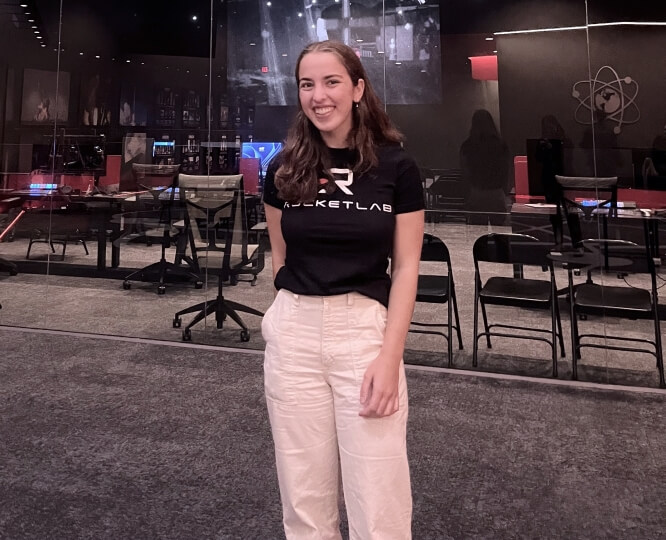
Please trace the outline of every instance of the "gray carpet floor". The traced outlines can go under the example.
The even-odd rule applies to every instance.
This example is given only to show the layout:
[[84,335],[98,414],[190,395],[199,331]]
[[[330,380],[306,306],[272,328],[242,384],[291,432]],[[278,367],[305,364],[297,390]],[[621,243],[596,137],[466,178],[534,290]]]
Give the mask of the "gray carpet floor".
[[[0,538],[23,539],[154,539],[282,539],[278,492],[262,385],[262,357],[258,354],[0,329],[3,353],[0,362]],[[627,391],[585,388],[410,369],[407,374],[411,403],[408,441],[414,493],[414,539],[488,538],[660,538],[666,529],[666,427],[664,421],[666,394],[655,391]]]

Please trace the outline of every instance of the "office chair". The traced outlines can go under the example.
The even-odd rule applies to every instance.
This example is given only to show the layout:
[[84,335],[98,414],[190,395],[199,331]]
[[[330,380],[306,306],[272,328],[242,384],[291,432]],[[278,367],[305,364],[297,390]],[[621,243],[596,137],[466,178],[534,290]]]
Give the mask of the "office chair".
[[[86,255],[90,255],[85,239],[85,235],[77,225],[78,220],[73,219],[74,214],[84,215],[88,212],[84,202],[73,202],[70,196],[72,190],[67,186],[59,186],[54,192],[45,194],[37,201],[32,202],[29,211],[33,220],[40,225],[31,229],[28,247],[25,258],[29,260],[33,245],[37,243],[45,243],[49,245],[52,255],[56,254],[55,244],[62,246],[62,251],[58,256],[58,260],[64,261],[68,244],[73,241],[82,245]],[[80,227],[86,227],[88,219],[86,217]]]
[[173,320],[173,328],[180,328],[182,323],[181,316],[191,313],[197,313],[183,330],[182,341],[192,341],[191,328],[210,314],[215,313],[216,327],[222,328],[227,315],[241,327],[240,340],[246,343],[250,338],[249,329],[237,312],[242,312],[263,316],[262,312],[250,307],[224,298],[223,291],[224,284],[236,285],[240,281],[248,281],[254,286],[258,273],[264,269],[264,240],[257,244],[249,244],[247,222],[242,175],[201,176],[180,174],[179,184],[184,192],[190,230],[195,239],[195,256],[200,266],[218,274],[217,296],[214,300],[202,302],[177,312]]
[[[4,272],[8,272],[10,276],[17,275],[18,271],[17,266],[9,260],[0,257],[0,271]],[[0,303],[0,309],[2,309],[2,305]]]
[[465,203],[467,187],[461,178],[461,173],[460,169],[438,170],[424,169],[420,169],[426,200],[426,208],[430,211],[429,221],[439,222],[443,220],[466,222]]
[[[452,367],[453,360],[452,343],[454,328],[457,335],[459,350],[463,349],[458,308],[450,256],[448,248],[442,240],[428,233],[424,233],[422,250],[420,260],[426,262],[437,262],[446,264],[446,271],[435,274],[423,274],[419,273],[418,280],[416,302],[447,304],[447,324],[437,323],[426,323],[411,321],[411,324],[420,327],[447,327],[447,333],[433,330],[409,329],[413,333],[439,335],[445,338],[447,342],[448,367]],[[455,315],[455,324],[452,323]]]
[[[618,177],[579,177],[555,175],[555,180],[560,192],[560,200],[556,202],[558,213],[562,208],[566,214],[573,248],[579,247],[582,237],[578,216],[582,214],[585,219],[589,220],[595,211],[603,208],[609,211],[602,214],[603,235],[607,238],[608,230],[608,224],[607,219],[617,216],[618,203],[617,199]],[[577,201],[576,196],[586,194],[593,199],[588,201],[583,200]]]
[[[128,291],[131,287],[131,281],[158,281],[157,293],[161,295],[166,293],[166,284],[170,277],[184,278],[195,282],[195,288],[200,289],[203,285],[197,267],[192,268],[167,261],[166,252],[173,242],[177,242],[178,238],[184,232],[174,227],[177,220],[182,218],[182,213],[183,204],[177,189],[178,185],[177,166],[158,166],[164,168],[164,173],[169,179],[169,183],[165,185],[165,178],[158,177],[159,186],[151,186],[146,180],[138,185],[148,192],[149,196],[142,202],[143,206],[137,211],[127,213],[124,217],[125,222],[135,227],[140,227],[150,230],[160,238],[161,250],[161,255],[158,261],[131,273],[123,280],[123,288]],[[142,234],[150,236],[149,231],[143,230]],[[123,234],[114,241],[119,241]],[[141,200],[140,193],[137,200]],[[141,169],[146,175],[145,169]]]
[[[478,347],[478,340],[485,335],[488,349],[492,347],[490,337],[494,336],[543,341],[549,344],[552,350],[552,376],[557,378],[557,340],[560,345],[561,357],[565,356],[564,346],[553,263],[547,256],[549,252],[549,246],[534,237],[522,234],[501,233],[490,233],[477,238],[473,246],[473,253],[475,273],[473,347],[473,366],[477,367]],[[499,323],[489,324],[486,309],[486,305],[509,306],[518,308],[550,310],[551,319],[551,331],[533,327]],[[510,265],[529,266],[538,267],[549,273],[549,279],[528,279],[515,276],[511,277],[493,276],[483,283],[478,262],[495,263]],[[524,330],[536,333],[551,333],[550,339],[536,335],[518,335],[511,333],[494,331],[493,328],[520,330]],[[481,308],[485,332],[478,333],[478,317],[479,305]]]
[[[613,270],[618,269],[618,278],[625,281],[628,274],[642,274],[650,276],[650,287],[642,287],[632,284],[628,286],[610,286],[602,284],[590,283],[579,284],[574,293],[572,325],[572,340],[574,345],[572,371],[572,378],[577,380],[577,362],[582,348],[586,347],[633,352],[641,352],[650,354],[656,358],[660,388],[666,388],[660,327],[657,279],[657,268],[660,264],[660,259],[651,256],[648,246],[641,246],[633,242],[622,240],[598,239],[587,239],[583,241],[584,248],[599,253],[599,267],[610,266]],[[579,332],[578,319],[580,314],[619,318],[634,320],[640,319],[653,320],[654,336],[653,340],[611,335]],[[647,343],[651,348],[626,347],[608,343],[608,339],[615,342]],[[587,338],[602,340],[602,343],[582,342]],[[573,279],[569,270],[569,280]]]

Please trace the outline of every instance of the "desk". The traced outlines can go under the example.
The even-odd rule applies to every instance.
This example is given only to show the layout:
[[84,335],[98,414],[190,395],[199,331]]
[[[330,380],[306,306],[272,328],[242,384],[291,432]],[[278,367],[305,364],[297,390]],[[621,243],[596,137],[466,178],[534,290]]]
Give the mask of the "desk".
[[[106,252],[107,242],[107,230],[115,231],[117,227],[112,221],[113,214],[119,211],[124,200],[132,194],[128,193],[87,195],[83,194],[72,194],[64,195],[57,193],[29,190],[23,191],[13,191],[8,194],[13,198],[18,198],[28,217],[31,211],[38,211],[49,212],[56,209],[66,213],[70,209],[73,216],[82,213],[90,217],[90,227],[97,229],[97,243],[98,247],[97,260],[97,270],[105,270],[107,266]],[[119,266],[119,248],[112,245],[111,265],[114,269]]]
[[563,268],[567,270],[568,278],[568,290],[570,310],[570,325],[572,360],[572,379],[577,381],[577,363],[573,358],[577,353],[576,342],[577,344],[577,337],[575,333],[575,321],[573,271],[582,269],[591,270],[598,268],[619,268],[630,266],[633,262],[629,259],[618,257],[604,257],[601,252],[562,251],[564,252],[552,252],[547,255],[548,259],[559,265]]
[[[649,245],[652,253],[657,256],[659,248],[659,227],[662,222],[666,222],[666,216],[662,216],[661,212],[639,208],[626,209],[618,208],[615,217],[605,219],[608,213],[607,209],[602,208],[594,210],[590,219],[584,219],[582,213],[580,221],[582,239],[593,238],[619,238],[643,245]],[[511,210],[511,222],[512,232],[531,235],[542,241],[556,245],[556,240],[553,233],[550,217],[556,214],[556,205],[539,203],[513,203]],[[567,219],[562,219],[562,229],[568,232]],[[568,241],[571,246],[571,238],[567,236]],[[603,234],[599,227],[603,226]]]

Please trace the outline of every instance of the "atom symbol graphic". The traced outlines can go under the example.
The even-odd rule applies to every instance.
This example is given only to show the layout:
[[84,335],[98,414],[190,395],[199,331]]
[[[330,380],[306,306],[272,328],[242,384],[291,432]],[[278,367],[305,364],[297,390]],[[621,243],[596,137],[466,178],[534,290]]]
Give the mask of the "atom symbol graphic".
[[[622,131],[622,126],[637,123],[640,119],[640,112],[635,102],[639,89],[638,83],[629,76],[620,78],[617,72],[611,66],[602,66],[592,80],[581,80],[573,84],[572,96],[580,102],[575,112],[575,119],[579,124],[591,125],[599,112],[604,117],[615,122],[614,133],[618,134]],[[584,109],[593,113],[592,117],[580,114]],[[585,87],[587,96],[580,90]]]

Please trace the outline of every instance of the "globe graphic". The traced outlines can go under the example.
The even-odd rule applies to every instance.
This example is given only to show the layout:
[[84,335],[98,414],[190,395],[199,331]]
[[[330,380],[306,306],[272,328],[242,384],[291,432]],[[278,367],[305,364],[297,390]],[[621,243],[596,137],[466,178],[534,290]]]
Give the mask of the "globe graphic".
[[611,88],[605,88],[595,94],[594,99],[594,104],[596,109],[605,113],[606,114],[612,114],[620,109],[622,102],[621,97],[615,89]]

